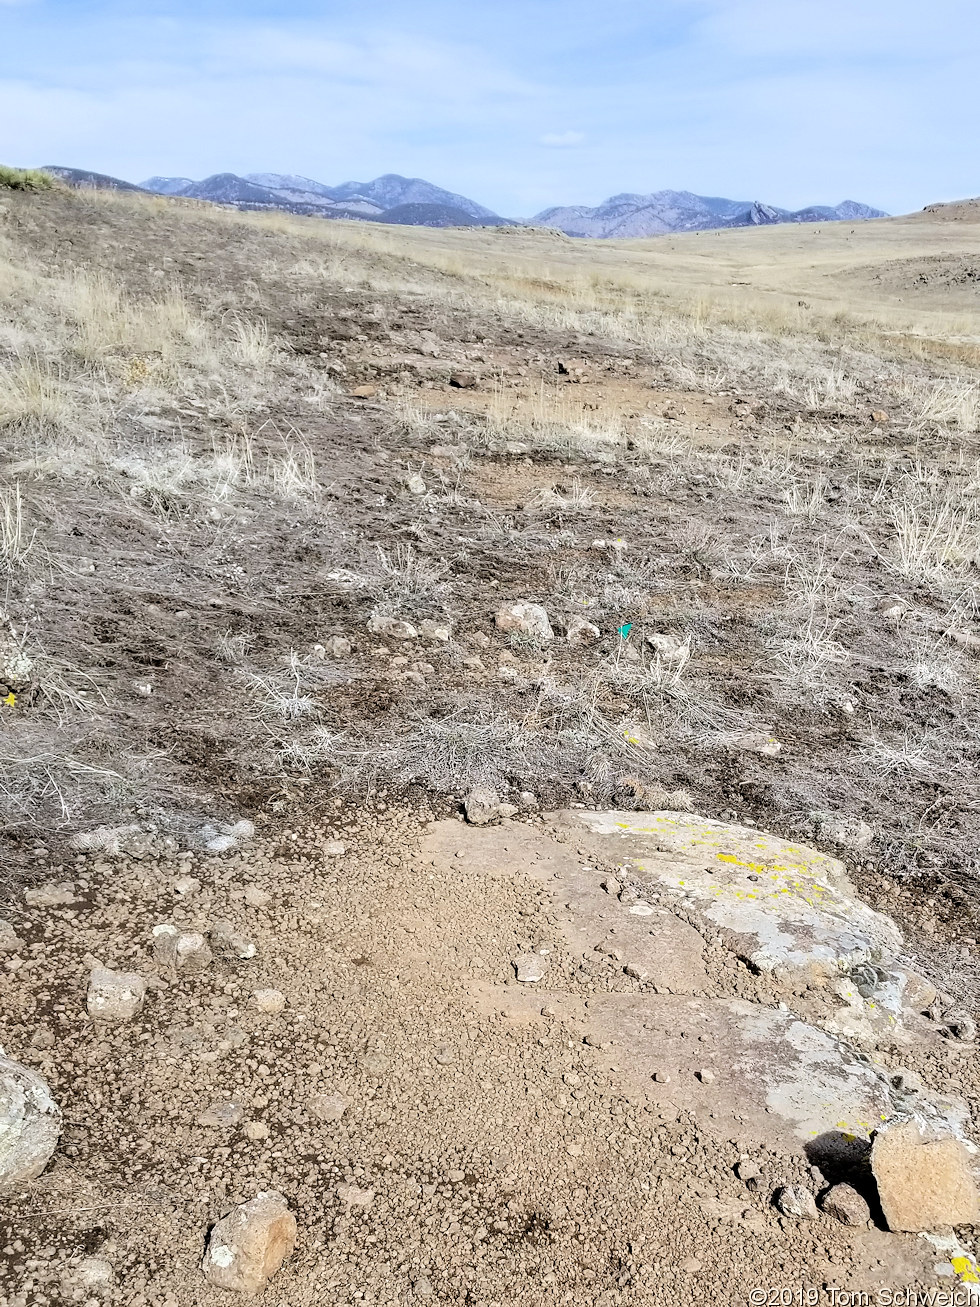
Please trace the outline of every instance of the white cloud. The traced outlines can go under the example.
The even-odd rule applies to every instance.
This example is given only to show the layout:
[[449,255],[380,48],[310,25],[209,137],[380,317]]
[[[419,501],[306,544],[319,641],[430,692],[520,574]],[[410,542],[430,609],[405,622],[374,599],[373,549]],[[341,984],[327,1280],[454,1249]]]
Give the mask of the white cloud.
[[561,133],[546,133],[538,138],[538,144],[552,148],[573,148],[585,143],[586,135],[580,131],[569,130]]

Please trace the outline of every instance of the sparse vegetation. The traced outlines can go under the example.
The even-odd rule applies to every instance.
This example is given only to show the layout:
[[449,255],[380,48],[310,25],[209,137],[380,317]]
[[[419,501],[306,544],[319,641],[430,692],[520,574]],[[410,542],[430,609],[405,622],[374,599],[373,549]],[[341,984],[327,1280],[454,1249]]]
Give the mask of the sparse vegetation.
[[38,191],[51,189],[55,184],[54,178],[49,174],[37,169],[25,169],[13,167],[6,165],[0,165],[0,188],[7,188],[13,190]]

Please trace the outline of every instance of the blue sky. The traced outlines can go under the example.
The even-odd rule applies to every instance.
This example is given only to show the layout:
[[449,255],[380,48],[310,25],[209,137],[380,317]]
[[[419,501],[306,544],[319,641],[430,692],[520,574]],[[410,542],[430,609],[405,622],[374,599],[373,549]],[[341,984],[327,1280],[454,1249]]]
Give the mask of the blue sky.
[[216,171],[293,171],[333,183],[394,172],[425,177],[512,216],[527,216],[552,203],[595,203],[615,192],[673,188],[792,206],[854,198],[902,213],[931,201],[980,194],[979,102],[980,18],[975,0],[452,0],[359,1],[169,0],[0,0],[0,163],[81,165],[137,181],[154,173],[201,177]]

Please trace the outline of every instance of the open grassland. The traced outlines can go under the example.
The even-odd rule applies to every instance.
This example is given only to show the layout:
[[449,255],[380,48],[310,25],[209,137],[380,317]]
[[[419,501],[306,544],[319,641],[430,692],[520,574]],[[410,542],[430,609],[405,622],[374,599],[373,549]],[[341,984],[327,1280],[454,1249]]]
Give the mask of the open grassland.
[[[843,848],[882,899],[904,894],[926,937],[969,949],[976,934],[979,589],[980,227],[917,219],[714,233],[627,243],[574,242],[546,232],[407,229],[226,212],[184,202],[58,191],[0,193],[0,558],[2,565],[0,796],[12,860],[28,866],[82,830],[137,820],[165,830],[377,787],[420,787],[453,802],[477,782],[555,802],[694,805]],[[557,634],[550,643],[498,634],[492,614],[513,598],[544,604]],[[448,627],[451,637],[384,638],[368,630],[372,618]],[[581,618],[595,628],[581,644],[566,638]]]

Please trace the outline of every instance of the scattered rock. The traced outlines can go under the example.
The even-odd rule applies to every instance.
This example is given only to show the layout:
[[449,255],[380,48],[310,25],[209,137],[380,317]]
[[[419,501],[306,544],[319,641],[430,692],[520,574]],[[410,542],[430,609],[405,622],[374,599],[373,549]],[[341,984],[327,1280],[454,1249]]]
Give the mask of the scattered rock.
[[513,964],[515,968],[517,980],[522,983],[536,983],[543,979],[548,969],[548,961],[538,954],[529,953],[520,955],[514,959]]
[[889,415],[883,410],[872,410],[871,415],[872,422],[876,424],[886,424],[889,420]]
[[285,997],[280,991],[271,988],[259,990],[253,993],[253,1001],[257,1009],[266,1014],[274,1015],[283,1011],[286,1002]]
[[297,1224],[283,1195],[273,1192],[264,1192],[237,1207],[217,1222],[211,1231],[202,1266],[206,1278],[215,1286],[250,1295],[258,1293],[295,1247]]
[[498,809],[498,816],[502,818],[509,818],[515,816],[519,811],[519,807],[511,803],[504,802],[499,804]]
[[454,388],[461,388],[468,389],[477,387],[477,379],[472,373],[452,373],[449,379],[450,386]]
[[419,632],[410,622],[390,616],[386,616],[376,612],[371,615],[368,624],[368,630],[372,634],[392,639],[404,640],[417,638]]
[[799,1219],[817,1219],[819,1214],[814,1196],[810,1190],[801,1185],[787,1185],[777,1190],[774,1196],[774,1202],[777,1208],[782,1214]]
[[670,1083],[670,1075],[662,1071],[658,1071],[653,1074],[653,1080],[659,1084],[666,1084]]
[[269,1138],[270,1134],[269,1126],[265,1122],[259,1121],[249,1121],[244,1125],[243,1132],[248,1139],[252,1141],[260,1141]]
[[323,1122],[336,1122],[342,1118],[349,1105],[348,1100],[342,1095],[335,1093],[324,1093],[313,1096],[309,1101],[309,1110],[314,1117]]
[[405,485],[409,493],[417,495],[424,495],[427,490],[426,484],[421,476],[417,473],[412,473],[406,479]]
[[338,660],[349,657],[351,655],[353,647],[351,641],[345,636],[336,635],[327,639],[324,646],[324,652],[332,658]]
[[975,1021],[967,1012],[946,1012],[943,1017],[950,1033],[954,1038],[963,1042],[972,1043],[976,1041],[977,1035],[977,1027]]
[[744,1182],[757,1179],[761,1176],[761,1169],[758,1163],[749,1159],[745,1159],[736,1164],[735,1170],[736,1176]]
[[139,1013],[143,1006],[147,989],[147,981],[137,973],[120,972],[102,967],[95,967],[90,975],[86,1004],[89,1014],[98,1020],[122,1021],[131,1019]]
[[682,665],[687,662],[691,654],[690,635],[683,640],[671,633],[653,633],[646,636],[647,642],[663,660]]
[[977,1223],[980,1216],[977,1191],[966,1150],[960,1141],[950,1136],[939,1138],[927,1138],[916,1121],[909,1120],[878,1130],[872,1146],[871,1163],[883,1212],[889,1228],[894,1231],[923,1232],[946,1226]]
[[601,632],[597,626],[581,617],[574,617],[568,623],[566,637],[568,644],[575,646],[582,646],[591,644],[600,638]]
[[451,627],[447,624],[438,622],[431,619],[424,619],[421,623],[419,629],[421,634],[424,638],[441,642],[448,642],[451,637]]
[[341,1202],[349,1207],[353,1206],[363,1208],[369,1208],[374,1201],[375,1193],[373,1188],[360,1188],[352,1184],[342,1183],[337,1186],[337,1195]]
[[246,818],[232,824],[220,823],[213,825],[207,824],[198,831],[198,840],[208,852],[220,853],[229,851],[255,836],[255,824]]
[[322,847],[323,852],[325,856],[334,857],[344,856],[347,851],[346,844],[338,840],[332,840],[325,843]]
[[161,923],[153,928],[153,952],[155,960],[162,966],[175,973],[179,972],[190,975],[197,974],[205,970],[212,960],[212,952],[204,935],[198,932],[183,932],[170,923]]
[[782,751],[782,745],[780,741],[766,732],[748,732],[740,733],[736,732],[726,737],[726,742],[731,747],[739,751],[753,753],[768,757],[775,757]]
[[499,814],[499,806],[500,802],[498,794],[489,787],[477,786],[472,789],[464,800],[464,809],[467,821],[473,825],[481,826],[486,825],[496,819]]
[[377,386],[370,384],[364,384],[354,388],[350,393],[352,397],[362,399],[373,399],[377,394]]
[[871,1218],[869,1206],[863,1197],[851,1186],[845,1183],[840,1183],[833,1186],[822,1198],[821,1205],[823,1211],[843,1224],[856,1227],[864,1227]]
[[206,1127],[228,1129],[237,1126],[242,1120],[244,1116],[244,1109],[236,1102],[229,1100],[213,1103],[198,1116],[198,1123]]
[[0,1053],[0,1190],[33,1180],[41,1174],[55,1150],[61,1130],[62,1117],[46,1083],[36,1072]]
[[243,897],[246,904],[251,907],[260,908],[266,907],[272,900],[272,895],[265,891],[255,886],[247,886],[243,893]]
[[696,1076],[700,1082],[706,1085],[709,1085],[713,1083],[716,1077],[713,1071],[709,1069],[702,1069],[696,1072]]
[[546,610],[540,605],[526,601],[516,601],[502,605],[495,614],[495,623],[498,630],[509,633],[519,633],[531,636],[539,641],[551,641],[555,636]]
[[213,952],[221,957],[245,960],[253,958],[256,953],[256,944],[244,935],[236,933],[229,922],[216,922],[209,928],[208,937]]
[[84,1257],[71,1269],[70,1279],[73,1284],[82,1288],[99,1290],[111,1286],[115,1278],[112,1264],[105,1259],[98,1257]]

